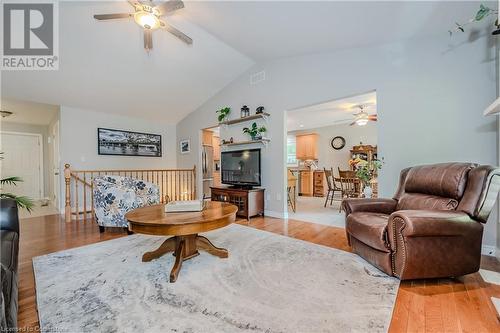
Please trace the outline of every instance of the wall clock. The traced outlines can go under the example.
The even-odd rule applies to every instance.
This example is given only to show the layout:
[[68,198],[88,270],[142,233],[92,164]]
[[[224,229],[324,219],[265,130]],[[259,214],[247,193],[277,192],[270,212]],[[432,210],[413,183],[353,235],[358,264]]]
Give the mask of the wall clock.
[[346,143],[345,139],[341,136],[336,136],[331,140],[331,144],[332,148],[336,150],[340,150],[340,149],[344,148],[344,147]]

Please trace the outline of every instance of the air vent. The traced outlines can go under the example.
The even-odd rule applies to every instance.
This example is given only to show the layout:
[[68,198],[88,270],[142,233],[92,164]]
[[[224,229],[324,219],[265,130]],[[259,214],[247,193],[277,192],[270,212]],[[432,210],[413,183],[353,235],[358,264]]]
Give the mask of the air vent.
[[263,81],[265,81],[266,77],[266,73],[265,71],[261,71],[250,75],[250,84],[253,85],[257,84]]

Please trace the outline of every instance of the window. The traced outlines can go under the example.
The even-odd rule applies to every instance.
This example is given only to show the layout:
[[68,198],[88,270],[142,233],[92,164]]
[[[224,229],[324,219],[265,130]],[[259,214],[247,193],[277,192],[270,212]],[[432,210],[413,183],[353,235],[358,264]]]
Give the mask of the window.
[[287,139],[287,165],[292,166],[298,166],[298,162],[296,158],[296,137],[294,136],[288,136]]

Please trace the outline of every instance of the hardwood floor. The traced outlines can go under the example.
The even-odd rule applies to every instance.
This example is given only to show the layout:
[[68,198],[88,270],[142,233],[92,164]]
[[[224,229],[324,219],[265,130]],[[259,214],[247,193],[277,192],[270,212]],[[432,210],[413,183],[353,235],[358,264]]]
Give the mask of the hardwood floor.
[[[490,297],[500,298],[500,286],[484,282],[479,274],[475,273],[456,279],[447,279],[412,281],[402,281],[397,297],[389,332],[500,332],[500,323]],[[125,236],[125,231],[111,229],[100,235],[97,225],[93,221],[65,223],[58,215],[21,219],[19,271],[19,306],[18,325],[25,331],[35,331],[38,326],[34,279],[31,259],[36,256]],[[344,229],[305,222],[264,217],[252,219],[248,222],[244,220],[238,220],[239,224],[350,252]],[[500,264],[495,258],[483,256],[481,268],[500,272]]]

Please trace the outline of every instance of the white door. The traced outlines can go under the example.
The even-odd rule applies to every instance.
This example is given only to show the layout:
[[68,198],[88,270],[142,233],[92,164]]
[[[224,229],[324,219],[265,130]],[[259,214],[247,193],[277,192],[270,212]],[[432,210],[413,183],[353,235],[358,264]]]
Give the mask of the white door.
[[5,186],[3,191],[20,195],[27,196],[33,199],[38,199],[42,198],[42,182],[41,147],[40,136],[36,135],[28,135],[20,133],[13,133],[1,132],[1,146],[0,150],[3,152],[2,169],[2,178],[17,176],[22,178],[23,182],[19,182],[16,186]]

